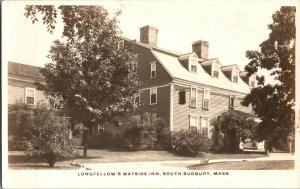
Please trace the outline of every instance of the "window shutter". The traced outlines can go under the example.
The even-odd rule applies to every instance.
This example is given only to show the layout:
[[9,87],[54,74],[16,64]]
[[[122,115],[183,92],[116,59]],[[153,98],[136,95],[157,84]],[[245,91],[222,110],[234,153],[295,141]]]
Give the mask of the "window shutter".
[[185,90],[180,90],[179,93],[179,104],[182,105],[186,103],[186,94]]

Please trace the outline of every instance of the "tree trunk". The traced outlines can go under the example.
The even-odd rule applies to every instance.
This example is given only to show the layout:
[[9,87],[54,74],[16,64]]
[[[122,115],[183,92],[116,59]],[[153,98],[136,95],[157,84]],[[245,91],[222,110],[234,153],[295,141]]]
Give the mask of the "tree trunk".
[[88,129],[84,130],[83,137],[83,147],[84,145],[83,153],[83,157],[86,158],[87,158],[87,154],[88,142],[88,130],[86,130]]

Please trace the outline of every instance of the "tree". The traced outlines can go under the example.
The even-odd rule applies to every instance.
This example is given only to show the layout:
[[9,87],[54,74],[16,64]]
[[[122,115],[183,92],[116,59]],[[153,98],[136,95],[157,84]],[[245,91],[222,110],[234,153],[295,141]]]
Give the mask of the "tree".
[[[84,157],[87,157],[87,145],[88,129],[96,124],[110,120],[114,116],[130,111],[134,108],[134,96],[138,91],[141,82],[137,79],[136,66],[137,61],[133,49],[132,42],[126,42],[124,48],[118,48],[118,43],[121,39],[121,33],[118,27],[117,17],[121,12],[117,12],[111,19],[108,15],[108,13],[102,6],[59,6],[62,16],[64,24],[64,29],[63,33],[64,41],[55,40],[49,52],[49,57],[53,62],[45,65],[41,72],[46,81],[46,85],[38,84],[46,96],[76,121],[81,123],[85,126],[84,137]],[[25,16],[31,16],[34,22],[36,19],[36,11],[40,12],[44,15],[43,19],[49,30],[54,29],[54,26],[57,9],[52,6],[27,6]]]
[[26,153],[30,155],[36,155],[45,158],[50,167],[53,167],[55,163],[59,160],[67,158],[72,158],[76,157],[76,149],[72,139],[70,136],[70,125],[68,120],[63,116],[59,115],[57,111],[53,109],[48,107],[45,103],[39,103],[36,107],[32,108],[33,120],[34,124],[30,125],[35,132],[27,141],[26,149]]
[[253,117],[248,114],[238,111],[232,110],[227,111],[223,113],[216,118],[215,118],[210,122],[213,126],[213,146],[217,149],[233,152],[239,150],[239,146],[240,140],[245,141],[243,140],[248,139],[255,140],[256,136],[257,123],[255,122]]
[[247,51],[246,56],[251,60],[245,68],[249,75],[256,73],[259,69],[265,69],[270,71],[270,75],[274,76],[277,81],[277,84],[269,84],[265,85],[263,76],[257,78],[259,86],[255,88],[244,98],[243,105],[247,106],[251,104],[254,111],[262,120],[258,127],[258,137],[261,139],[268,139],[272,145],[277,146],[281,143],[286,143],[289,135],[293,135],[294,131],[295,117],[294,107],[295,101],[295,30],[295,15],[296,7],[281,7],[280,10],[275,12],[272,17],[274,22],[267,27],[271,30],[269,38],[260,44],[260,51]]

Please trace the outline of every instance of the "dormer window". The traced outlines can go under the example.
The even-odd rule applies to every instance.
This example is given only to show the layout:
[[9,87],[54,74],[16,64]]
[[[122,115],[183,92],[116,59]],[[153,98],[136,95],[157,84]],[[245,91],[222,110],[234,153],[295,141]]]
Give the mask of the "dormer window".
[[237,70],[233,70],[232,73],[232,82],[237,83],[238,83],[238,78],[239,72]]
[[212,67],[212,76],[215,78],[219,78],[219,72],[220,66],[215,64],[213,64]]
[[151,74],[150,78],[153,79],[151,78],[156,78],[156,62],[152,62],[151,65]]
[[195,73],[197,73],[197,66],[198,62],[197,57],[193,56],[190,58],[190,72]]
[[118,49],[120,49],[124,48],[124,40],[120,40],[119,42],[118,40]]
[[249,80],[249,84],[250,88],[255,88],[256,86],[256,76],[254,75],[250,77]]

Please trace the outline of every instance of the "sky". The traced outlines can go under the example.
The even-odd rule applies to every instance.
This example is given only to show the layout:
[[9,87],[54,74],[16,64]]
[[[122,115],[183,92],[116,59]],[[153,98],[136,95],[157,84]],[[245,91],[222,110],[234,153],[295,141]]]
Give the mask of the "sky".
[[[209,58],[218,58],[222,65],[238,64],[242,70],[249,61],[245,56],[246,50],[259,50],[259,44],[268,38],[269,31],[267,25],[272,23],[272,14],[283,5],[291,5],[293,1],[284,2],[282,1],[257,1],[235,0],[219,1],[215,0],[207,1],[194,0],[186,1],[165,0],[159,1],[144,1],[108,0],[104,1],[88,2],[88,4],[94,4],[104,6],[112,16],[118,9],[122,9],[122,13],[119,17],[119,25],[125,37],[139,40],[139,28],[148,25],[155,26],[158,30],[158,47],[181,53],[187,53],[192,51],[192,42],[201,39],[209,42]],[[26,4],[33,4],[29,1],[4,1],[3,10],[3,36],[4,46],[3,51],[7,60],[30,65],[41,66],[51,61],[46,58],[53,40],[61,38],[62,32],[62,25],[61,20],[57,20],[56,28],[53,34],[47,32],[46,26],[39,22],[32,24],[31,21],[24,16],[24,8]],[[87,4],[87,2],[79,1],[68,1],[63,4]],[[59,1],[49,1],[48,4],[54,4]]]

